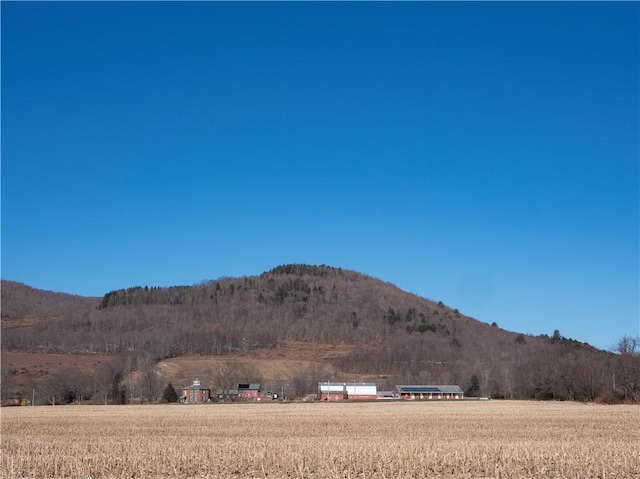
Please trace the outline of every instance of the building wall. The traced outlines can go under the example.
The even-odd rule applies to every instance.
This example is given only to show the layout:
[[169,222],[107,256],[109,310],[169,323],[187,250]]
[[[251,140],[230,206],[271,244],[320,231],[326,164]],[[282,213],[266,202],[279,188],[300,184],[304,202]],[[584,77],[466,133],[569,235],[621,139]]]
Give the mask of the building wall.
[[343,383],[318,383],[317,396],[320,401],[341,401],[345,399],[345,393],[346,391]]
[[246,389],[248,390],[240,390],[239,389],[237,399],[243,401],[257,401],[258,399],[258,390],[252,390]]
[[375,384],[351,384],[347,383],[345,386],[347,391],[347,395],[348,399],[359,400],[377,400],[377,388]]
[[369,394],[361,394],[359,395],[350,395],[347,397],[351,400],[377,400],[378,398],[377,394],[373,395]]
[[210,390],[206,389],[197,389],[184,388],[182,391],[182,396],[185,396],[185,402],[190,404],[197,403],[204,403],[209,402],[210,398]]
[[343,393],[341,392],[329,392],[328,395],[325,391],[320,394],[320,400],[323,401],[341,401],[345,399]]
[[363,400],[377,400],[377,388],[375,384],[369,383],[334,383],[318,383],[318,393],[317,397],[321,401]]
[[396,396],[402,399],[425,400],[450,399],[460,399],[462,395],[453,393],[428,393],[418,394],[403,393]]

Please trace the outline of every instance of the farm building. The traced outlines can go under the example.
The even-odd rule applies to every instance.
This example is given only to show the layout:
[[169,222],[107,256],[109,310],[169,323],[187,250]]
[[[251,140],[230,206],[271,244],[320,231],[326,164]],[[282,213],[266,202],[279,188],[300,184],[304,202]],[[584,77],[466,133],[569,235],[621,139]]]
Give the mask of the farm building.
[[181,402],[190,404],[203,403],[207,403],[211,401],[211,393],[210,389],[200,384],[200,380],[196,378],[191,386],[183,387],[180,399]]
[[318,392],[317,397],[322,401],[338,401],[350,399],[355,400],[373,400],[377,399],[377,387],[375,383],[360,383],[328,382],[318,382]]
[[273,393],[270,391],[264,391],[260,389],[260,383],[239,383],[236,388],[227,390],[219,389],[215,390],[219,401],[245,401],[250,402],[255,401],[272,400],[277,399],[278,395]]
[[392,390],[379,390],[377,394],[377,399],[384,400],[394,399],[393,392]]
[[226,390],[222,389],[217,389],[216,391],[216,395],[218,399],[218,401],[233,401],[237,400],[238,394],[238,393],[237,389],[230,389]]
[[318,383],[318,392],[317,397],[322,401],[336,401],[345,399],[346,393],[345,383],[333,382],[328,382],[324,382]]
[[243,401],[259,401],[260,384],[256,383],[239,383],[237,387],[237,399]]
[[261,390],[259,383],[239,383],[237,386],[237,399],[241,401],[251,401],[272,400],[278,398],[277,394],[272,393],[271,391]]
[[463,392],[459,386],[455,385],[396,385],[393,391],[393,397],[397,399],[415,399],[419,400],[426,399],[462,399],[464,396]]

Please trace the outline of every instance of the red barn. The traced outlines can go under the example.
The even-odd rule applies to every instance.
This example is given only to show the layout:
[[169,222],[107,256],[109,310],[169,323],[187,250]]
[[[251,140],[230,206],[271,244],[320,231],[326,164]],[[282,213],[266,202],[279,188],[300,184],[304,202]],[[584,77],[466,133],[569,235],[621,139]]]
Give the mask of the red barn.
[[260,390],[260,384],[256,383],[239,383],[237,387],[237,399],[240,401],[257,401],[261,399]]

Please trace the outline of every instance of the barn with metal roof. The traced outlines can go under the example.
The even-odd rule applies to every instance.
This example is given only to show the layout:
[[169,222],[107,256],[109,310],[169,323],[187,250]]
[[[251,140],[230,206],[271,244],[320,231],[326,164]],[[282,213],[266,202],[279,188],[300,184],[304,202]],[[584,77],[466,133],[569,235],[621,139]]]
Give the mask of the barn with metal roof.
[[427,400],[432,399],[461,399],[465,396],[462,390],[458,385],[396,385],[393,391],[393,397],[399,399]]
[[237,399],[245,401],[259,401],[260,383],[239,383],[237,386]]

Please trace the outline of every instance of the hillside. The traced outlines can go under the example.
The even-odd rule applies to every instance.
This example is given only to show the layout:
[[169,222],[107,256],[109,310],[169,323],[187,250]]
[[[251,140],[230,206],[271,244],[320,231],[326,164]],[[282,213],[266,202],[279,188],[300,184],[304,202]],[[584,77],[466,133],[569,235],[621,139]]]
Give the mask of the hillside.
[[[154,366],[170,380],[187,383],[196,374],[210,384],[221,383],[222,369],[236,368],[235,375],[250,380],[296,384],[295,393],[311,392],[315,380],[373,378],[384,388],[394,384],[429,383],[456,383],[467,389],[477,378],[478,393],[498,397],[592,399],[610,388],[612,354],[560,337],[534,337],[508,331],[475,320],[442,303],[411,295],[386,282],[355,272],[326,266],[284,265],[257,276],[218,279],[190,286],[160,287],[135,287],[109,292],[100,300],[86,299],[84,309],[68,308],[55,318],[41,318],[29,322],[2,321],[2,351],[25,354],[99,355],[105,358],[95,370],[85,370],[83,374],[124,377],[127,370],[131,379]],[[278,374],[289,375],[278,379],[265,364],[276,359],[282,362]],[[30,307],[10,298],[16,312]],[[13,383],[21,369],[13,362]],[[322,354],[339,345],[339,354]],[[3,299],[15,289],[3,290]],[[50,375],[65,372],[52,369]],[[200,364],[201,373],[191,365]]]
[[39,290],[17,282],[2,280],[0,286],[1,298],[0,302],[2,319],[18,319],[32,317],[58,315],[78,310],[85,310],[97,305],[99,298],[91,298],[62,293]]

